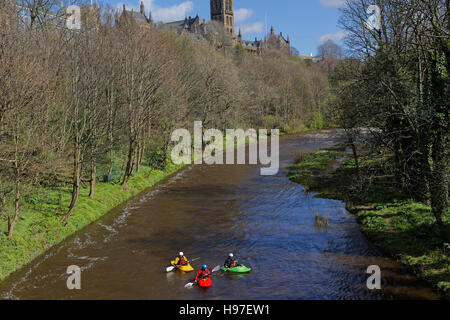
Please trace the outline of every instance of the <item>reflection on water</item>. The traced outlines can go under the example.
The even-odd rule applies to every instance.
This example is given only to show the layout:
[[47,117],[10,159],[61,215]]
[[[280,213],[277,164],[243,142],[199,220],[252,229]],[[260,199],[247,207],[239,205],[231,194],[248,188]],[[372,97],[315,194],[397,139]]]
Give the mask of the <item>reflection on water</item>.
[[[280,173],[275,176],[260,176],[259,167],[246,165],[190,166],[97,221],[68,239],[8,278],[0,287],[0,298],[16,299],[437,299],[435,294],[395,262],[382,256],[362,235],[354,217],[345,210],[345,205],[338,201],[314,198],[312,194],[304,194],[302,186],[288,181],[285,170],[291,163],[295,152],[310,152],[344,140],[337,131],[280,137]],[[191,258],[202,257],[192,264],[197,268],[206,262],[210,268],[223,263],[228,252],[234,252],[241,262],[253,268],[251,274],[235,275],[218,272],[213,275],[213,287],[207,290],[196,288],[187,291],[184,287],[195,275],[175,272],[167,274],[164,270],[168,263],[181,249]],[[382,291],[369,291],[366,286],[367,268],[371,265],[380,265],[382,272]],[[81,290],[67,290],[65,269],[70,265],[79,265],[82,269]],[[329,217],[329,228],[317,228],[313,219],[317,213]]]

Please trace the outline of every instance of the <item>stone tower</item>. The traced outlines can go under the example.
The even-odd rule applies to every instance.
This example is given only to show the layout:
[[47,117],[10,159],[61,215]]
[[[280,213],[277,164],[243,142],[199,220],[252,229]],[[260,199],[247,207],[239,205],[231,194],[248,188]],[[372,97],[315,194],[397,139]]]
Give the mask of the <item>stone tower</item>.
[[234,36],[234,0],[210,0],[211,12],[211,19],[219,22],[224,25],[225,30],[233,36]]

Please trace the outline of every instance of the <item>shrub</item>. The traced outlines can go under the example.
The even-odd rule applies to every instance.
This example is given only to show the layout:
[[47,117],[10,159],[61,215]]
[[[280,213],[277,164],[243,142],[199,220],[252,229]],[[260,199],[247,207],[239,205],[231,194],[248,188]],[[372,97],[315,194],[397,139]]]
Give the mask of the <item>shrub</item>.
[[298,152],[294,154],[294,164],[298,164],[303,161],[305,160],[308,155],[307,153],[302,152]]

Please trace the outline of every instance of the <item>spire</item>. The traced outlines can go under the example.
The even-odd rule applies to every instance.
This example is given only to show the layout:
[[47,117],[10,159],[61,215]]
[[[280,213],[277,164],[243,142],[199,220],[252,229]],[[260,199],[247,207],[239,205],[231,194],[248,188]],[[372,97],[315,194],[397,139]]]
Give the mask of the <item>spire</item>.
[[145,10],[144,5],[142,0],[140,3],[140,13],[145,16]]
[[271,35],[275,34],[274,33],[274,28],[275,27],[271,26]]
[[126,10],[125,4],[123,4],[123,12],[127,11]]
[[241,38],[242,38],[241,30],[239,27],[239,32],[238,37]]

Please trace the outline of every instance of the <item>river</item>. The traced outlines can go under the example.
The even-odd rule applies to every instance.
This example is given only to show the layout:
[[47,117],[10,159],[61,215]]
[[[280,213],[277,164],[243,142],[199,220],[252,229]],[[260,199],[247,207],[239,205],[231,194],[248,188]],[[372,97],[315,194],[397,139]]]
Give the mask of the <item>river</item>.
[[[332,130],[299,134],[280,137],[280,172],[274,176],[261,176],[258,165],[196,165],[188,166],[151,189],[147,190],[67,239],[7,278],[0,286],[0,298],[7,299],[439,299],[434,292],[393,260],[383,256],[362,234],[354,216],[345,210],[345,204],[339,201],[314,198],[312,194],[303,193],[303,187],[286,179],[287,167],[291,165],[296,151],[309,152],[344,141],[341,131]],[[192,279],[193,274],[167,273],[163,270],[181,249],[190,259],[201,258],[193,263],[196,268],[205,263],[211,268],[223,263],[228,253],[233,252],[241,262],[253,268],[251,273],[243,275],[232,275],[219,272],[213,275],[213,286],[206,290],[198,288],[185,289],[184,285]],[[81,266],[81,290],[68,290],[66,286],[66,270],[69,265]],[[371,265],[378,265],[382,272],[382,290],[368,290],[366,268]],[[315,224],[315,213],[329,216],[329,228],[318,228]]]

